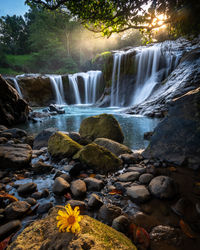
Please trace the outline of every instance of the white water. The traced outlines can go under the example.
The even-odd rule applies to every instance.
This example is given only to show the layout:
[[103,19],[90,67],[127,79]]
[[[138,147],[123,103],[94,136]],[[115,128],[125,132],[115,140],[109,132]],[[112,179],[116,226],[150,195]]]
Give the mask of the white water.
[[[97,101],[98,97],[97,94],[99,86],[101,81],[102,73],[101,71],[89,71],[85,73],[83,72],[82,72],[71,75],[69,75],[69,81],[70,87],[72,90],[75,98],[76,104],[93,104]],[[82,78],[84,87],[84,99],[83,97],[81,101],[81,92],[79,88],[79,83],[80,85],[79,79]]]
[[17,91],[20,97],[23,98],[23,96],[19,86],[18,82],[16,78],[12,78],[12,79],[14,83],[15,88]]
[[53,75],[49,76],[49,77],[52,87],[53,91],[56,98],[56,104],[61,105],[65,105],[64,91],[63,87],[62,78],[60,75]]

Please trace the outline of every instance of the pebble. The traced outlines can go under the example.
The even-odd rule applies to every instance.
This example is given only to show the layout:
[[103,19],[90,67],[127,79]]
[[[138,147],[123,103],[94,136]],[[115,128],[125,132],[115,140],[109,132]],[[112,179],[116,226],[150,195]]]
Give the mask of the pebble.
[[139,178],[139,182],[142,184],[149,184],[149,182],[155,177],[151,174],[145,173],[147,174],[142,174]]
[[98,208],[102,206],[103,204],[103,203],[100,197],[96,194],[92,194],[89,198],[88,202],[88,206],[94,208]]
[[21,228],[21,224],[20,220],[14,220],[12,221],[11,221],[1,226],[0,227],[0,242],[2,241],[9,236],[14,233]]
[[37,189],[37,184],[36,184],[33,182],[29,183],[28,183],[20,185],[19,186],[17,190],[18,194],[21,196],[27,195],[32,193],[36,191]]
[[73,195],[73,196],[77,197],[81,197],[85,195],[87,190],[85,182],[79,179],[80,180],[76,180],[72,182],[70,188]]
[[8,205],[5,209],[5,213],[6,217],[10,220],[11,219],[18,219],[24,217],[24,216],[28,211],[30,209],[31,205],[25,201],[16,201],[18,202],[14,202]]
[[118,180],[122,182],[126,182],[133,181],[137,180],[140,174],[139,172],[128,172],[123,174],[122,173],[119,177],[118,175]]
[[67,181],[60,177],[57,177],[54,182],[52,191],[57,195],[62,195],[66,193],[69,189],[70,188],[70,184]]
[[123,233],[127,233],[128,228],[130,223],[129,222],[128,218],[126,216],[122,215],[120,216],[119,216],[113,220],[112,225],[112,227],[118,231]]
[[89,191],[100,191],[104,186],[104,184],[102,180],[99,180],[95,178],[89,177],[87,178],[85,178],[84,181],[86,184],[88,192]]
[[105,224],[112,225],[113,220],[117,217],[121,215],[122,211],[120,207],[110,204],[106,204],[108,205],[104,205],[100,208],[98,216],[100,220],[102,220]]
[[151,197],[149,192],[147,188],[145,186],[141,185],[136,185],[134,186],[129,187],[131,188],[127,188],[127,192],[126,192],[129,197],[135,202],[140,202],[138,203],[142,202],[141,203],[148,201],[150,198]]

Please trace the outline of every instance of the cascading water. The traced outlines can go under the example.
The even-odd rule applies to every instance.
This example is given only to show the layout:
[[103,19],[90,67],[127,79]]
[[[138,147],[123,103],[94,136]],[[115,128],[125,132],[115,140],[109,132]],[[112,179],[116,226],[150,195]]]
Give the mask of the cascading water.
[[65,105],[66,103],[65,104],[64,92],[63,88],[62,77],[58,75],[51,75],[53,76],[49,76],[49,77],[52,87],[54,93],[56,98],[56,104],[61,105]]
[[12,78],[15,88],[17,91],[20,97],[23,98],[23,96],[18,83],[17,78],[12,77],[14,78]]
[[133,53],[134,59],[134,63],[137,68],[136,75],[132,77],[134,83],[131,88],[128,91],[127,96],[131,95],[131,101],[127,104],[131,105],[135,105],[140,103],[147,99],[151,94],[155,86],[168,76],[170,73],[177,65],[180,57],[175,53],[172,52],[166,45],[166,43],[164,48],[161,44],[157,44],[150,47],[141,47],[133,49],[126,51],[119,51],[113,54],[113,60],[112,82],[111,93],[111,97],[110,106],[124,106],[124,96],[121,97],[122,93],[120,93],[122,86],[122,76],[121,72],[122,65],[134,50],[136,54]]
[[[101,80],[102,76],[102,72],[100,71],[89,71],[85,73],[84,72],[78,73],[71,75],[69,75],[69,81],[70,87],[72,90],[74,94],[76,104],[93,104],[97,101],[98,97],[98,90]],[[81,98],[81,92],[79,88],[79,79],[81,79],[83,80],[84,90],[84,98]]]

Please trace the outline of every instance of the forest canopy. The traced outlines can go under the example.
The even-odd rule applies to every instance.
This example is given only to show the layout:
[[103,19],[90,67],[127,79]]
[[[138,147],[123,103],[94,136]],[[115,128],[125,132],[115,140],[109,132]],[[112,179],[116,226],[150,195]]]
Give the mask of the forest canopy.
[[90,30],[96,32],[100,32],[105,36],[109,37],[113,33],[117,33],[131,29],[140,29],[141,31],[149,33],[155,29],[164,25],[167,25],[170,34],[176,37],[184,35],[190,36],[191,35],[197,36],[200,31],[199,15],[200,7],[200,2],[195,0],[95,0],[91,1],[87,0],[78,0],[74,1],[66,0],[26,0],[26,4],[32,5],[36,4],[52,10],[58,9],[58,8],[70,13],[80,19],[81,23]]

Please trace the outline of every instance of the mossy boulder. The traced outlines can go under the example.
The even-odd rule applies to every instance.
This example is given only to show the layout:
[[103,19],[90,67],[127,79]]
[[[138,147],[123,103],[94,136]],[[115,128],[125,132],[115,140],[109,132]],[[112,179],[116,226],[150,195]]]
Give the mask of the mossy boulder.
[[82,147],[81,145],[74,141],[67,135],[61,132],[56,132],[49,138],[48,145],[48,151],[53,158],[58,158],[71,157],[81,149]]
[[77,159],[82,163],[95,170],[96,172],[104,174],[120,169],[121,165],[122,165],[122,161],[111,152],[105,148],[94,143],[91,143],[84,147],[75,155],[74,155],[73,159]]
[[76,234],[65,232],[59,232],[57,226],[56,228],[57,223],[56,219],[57,213],[59,209],[64,209],[58,206],[52,209],[51,208],[49,215],[45,218],[34,222],[25,229],[7,249],[9,250],[18,249],[22,250],[31,249],[37,250],[39,249],[43,250],[58,249],[62,250],[67,249],[89,249],[93,250],[98,249],[111,250],[109,249],[124,250],[138,250],[135,246],[125,235],[106,225],[86,215],[84,215],[80,223],[81,229],[80,233]]
[[109,114],[100,114],[102,115],[92,116],[87,118],[82,121],[79,132],[81,136],[81,137],[86,138],[93,140],[97,138],[106,138],[122,143],[124,139],[124,136],[120,126],[117,120],[115,119],[113,115]]
[[132,153],[131,149],[124,145],[114,141],[110,139],[104,138],[99,138],[95,139],[94,143],[95,143],[106,148],[107,149],[117,156],[121,155],[122,154],[130,154]]

